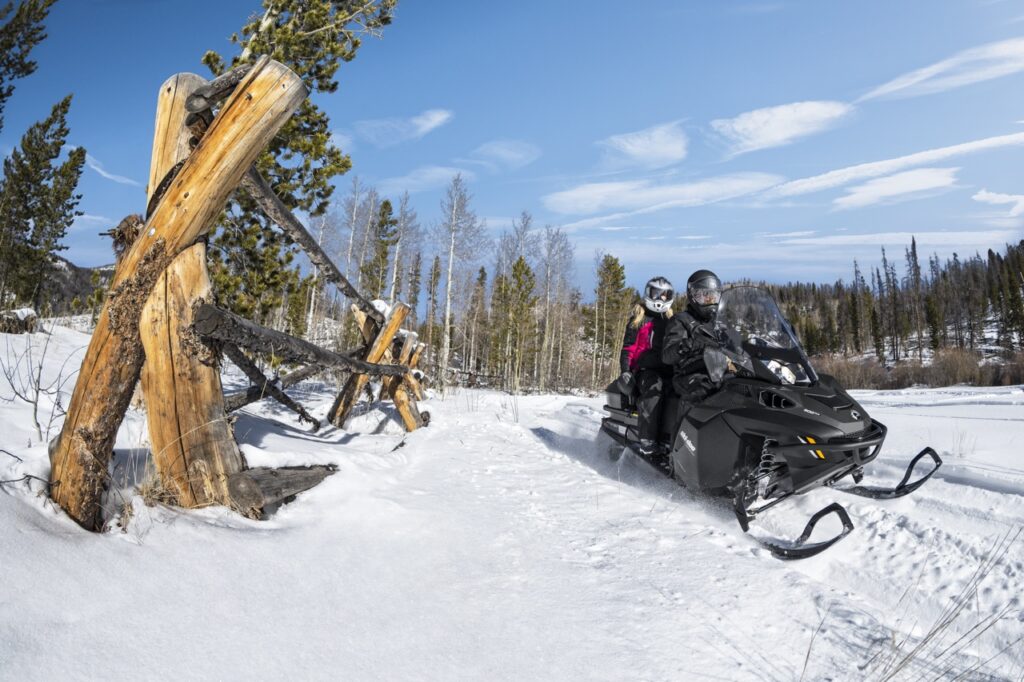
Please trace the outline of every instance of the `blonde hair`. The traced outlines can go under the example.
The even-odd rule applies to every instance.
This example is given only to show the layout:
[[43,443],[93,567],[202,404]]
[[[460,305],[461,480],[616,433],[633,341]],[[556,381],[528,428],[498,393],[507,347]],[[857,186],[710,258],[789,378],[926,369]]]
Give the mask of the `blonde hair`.
[[[630,328],[638,328],[642,322],[647,312],[646,308],[641,304],[638,303],[633,306],[629,323]],[[673,312],[670,306],[664,314],[666,319],[673,317]]]

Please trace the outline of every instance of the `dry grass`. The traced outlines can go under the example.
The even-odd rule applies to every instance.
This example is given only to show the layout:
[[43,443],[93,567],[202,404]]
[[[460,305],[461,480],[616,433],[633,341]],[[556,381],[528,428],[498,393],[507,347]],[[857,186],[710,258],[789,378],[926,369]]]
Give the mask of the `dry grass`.
[[1015,385],[1024,383],[1024,350],[999,363],[980,364],[981,356],[978,352],[961,349],[946,349],[937,352],[929,366],[908,359],[887,370],[875,358],[853,359],[837,355],[824,355],[815,357],[812,362],[819,373],[833,375],[846,389],[899,389],[915,386],[937,387],[964,384],[979,386]]

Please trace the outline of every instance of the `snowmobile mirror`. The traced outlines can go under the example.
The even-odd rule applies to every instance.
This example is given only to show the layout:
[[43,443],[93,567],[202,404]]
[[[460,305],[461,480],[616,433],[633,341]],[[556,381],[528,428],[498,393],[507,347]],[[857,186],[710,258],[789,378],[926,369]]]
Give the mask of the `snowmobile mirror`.
[[726,354],[719,349],[709,347],[704,350],[704,360],[711,381],[716,384],[720,383],[728,370],[730,362]]

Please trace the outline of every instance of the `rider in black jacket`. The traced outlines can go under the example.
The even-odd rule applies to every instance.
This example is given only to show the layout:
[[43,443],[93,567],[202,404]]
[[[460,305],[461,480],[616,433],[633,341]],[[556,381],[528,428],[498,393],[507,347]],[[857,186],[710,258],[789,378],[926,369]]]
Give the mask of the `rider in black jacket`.
[[686,309],[672,318],[667,327],[661,358],[664,363],[674,367],[672,383],[674,391],[682,398],[683,410],[705,398],[713,388],[704,361],[704,348],[716,343],[709,337],[698,332],[696,328],[700,325],[711,322],[717,314],[722,288],[721,280],[711,270],[698,270],[691,275],[687,283],[687,295],[688,301]]

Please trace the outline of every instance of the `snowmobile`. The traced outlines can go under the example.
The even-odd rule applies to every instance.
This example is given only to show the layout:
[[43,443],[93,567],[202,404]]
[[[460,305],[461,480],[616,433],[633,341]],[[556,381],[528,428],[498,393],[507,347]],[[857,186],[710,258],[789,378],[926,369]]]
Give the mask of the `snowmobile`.
[[[790,497],[827,485],[846,493],[877,499],[899,498],[919,488],[943,463],[932,447],[925,448],[911,460],[900,483],[893,488],[861,486],[865,466],[877,457],[887,433],[886,427],[876,420],[829,375],[816,374],[794,331],[767,290],[750,286],[739,286],[724,290],[715,320],[704,325],[684,316],[692,334],[701,334],[711,342],[703,355],[714,390],[707,398],[691,406],[672,394],[663,401],[659,454],[641,455],[634,395],[621,391],[617,381],[608,386],[602,430],[687,488],[729,497],[742,531],[747,532],[753,519]],[[850,533],[854,526],[844,506],[834,502],[813,515],[796,541],[756,540],[778,558],[801,559],[821,553]],[[833,514],[842,522],[842,531],[825,541],[808,542],[817,522]],[[915,481],[909,481],[919,462],[930,457],[933,467]],[[848,476],[856,485],[841,487],[834,485]]]

